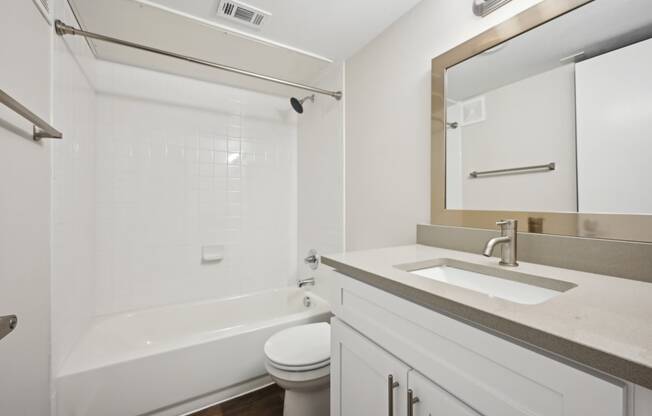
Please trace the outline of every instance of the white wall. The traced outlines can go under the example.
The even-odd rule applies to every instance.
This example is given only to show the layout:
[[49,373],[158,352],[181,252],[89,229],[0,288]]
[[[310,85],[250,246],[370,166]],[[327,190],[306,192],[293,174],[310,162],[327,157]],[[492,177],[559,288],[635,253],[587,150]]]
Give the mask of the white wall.
[[[23,416],[48,415],[50,411],[50,359],[50,154],[47,140],[37,144],[31,140],[32,125],[0,104],[0,315],[17,314],[19,319],[18,327],[0,342],[0,415]],[[32,2],[23,0],[8,0],[3,3],[0,12],[0,48],[2,59],[0,70],[0,87],[45,120],[50,120],[50,88],[51,38],[50,27]]]
[[[304,278],[315,274],[302,262],[309,250],[314,248],[321,254],[344,252],[344,100],[338,101],[326,96],[316,96],[315,103],[306,102],[304,113],[298,117],[298,260],[299,277]],[[333,90],[342,90],[344,80],[344,66],[340,64],[332,64],[313,84],[322,88]],[[327,284],[326,280],[318,282],[317,292]]]
[[471,1],[424,0],[346,62],[346,250],[411,243],[416,239],[415,223],[429,223],[430,197],[430,71],[432,58],[538,2],[538,0],[515,0],[484,19],[472,15]]
[[[211,298],[223,298],[287,285],[296,279],[297,228],[296,165],[296,119],[286,99],[121,65],[102,62],[98,67],[97,150],[97,258],[96,313],[102,314],[157,305]],[[226,257],[220,263],[204,264],[200,261],[202,245],[224,245]]]
[[[63,362],[90,323],[94,315],[95,237],[95,93],[89,78],[93,76],[93,65],[95,60],[85,40],[78,37],[56,37],[54,38],[53,73],[53,118],[55,126],[64,132],[64,140],[53,143],[52,150],[52,371],[56,375]],[[70,24],[76,21],[66,1],[60,0],[55,3],[55,15]]]
[[650,102],[652,63],[652,40],[647,40],[582,62],[577,65],[578,180],[579,196],[579,207],[582,212],[605,213],[652,213],[652,203],[650,157],[652,153],[652,141],[650,135],[652,128],[652,109]]
[[[462,145],[462,178],[463,200],[461,206],[446,205],[452,209],[522,211],[577,212],[574,68],[572,63],[482,94],[485,99],[486,117],[484,121],[458,127]],[[473,178],[469,176],[469,172],[546,164],[552,162],[556,164],[556,170]]]
[[447,123],[458,123],[456,128],[447,126],[446,133],[446,206],[451,209],[460,209],[463,205],[463,179],[464,179],[462,155],[463,149],[461,119],[461,104],[453,101],[448,101],[446,116],[447,118]]

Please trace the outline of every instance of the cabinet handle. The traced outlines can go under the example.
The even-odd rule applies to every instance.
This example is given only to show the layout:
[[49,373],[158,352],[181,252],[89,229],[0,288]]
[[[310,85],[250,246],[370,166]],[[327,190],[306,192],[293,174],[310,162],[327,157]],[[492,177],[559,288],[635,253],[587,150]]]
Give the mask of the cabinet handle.
[[394,400],[394,395],[393,390],[399,386],[399,383],[396,381],[394,381],[394,377],[390,374],[388,377],[388,416],[393,416]]
[[408,389],[407,392],[407,416],[413,416],[414,412],[414,404],[418,403],[421,400],[417,397],[415,397],[412,389]]

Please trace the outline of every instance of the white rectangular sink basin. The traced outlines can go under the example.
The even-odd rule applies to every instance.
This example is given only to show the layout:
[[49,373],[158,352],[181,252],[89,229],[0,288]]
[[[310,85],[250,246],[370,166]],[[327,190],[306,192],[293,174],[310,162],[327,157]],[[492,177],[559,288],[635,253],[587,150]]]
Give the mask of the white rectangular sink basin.
[[539,276],[530,275],[511,270],[494,268],[450,259],[438,259],[428,262],[423,262],[418,264],[395,266],[413,274],[485,294],[489,296],[504,299],[515,303],[532,305],[542,303],[576,286],[571,283]]

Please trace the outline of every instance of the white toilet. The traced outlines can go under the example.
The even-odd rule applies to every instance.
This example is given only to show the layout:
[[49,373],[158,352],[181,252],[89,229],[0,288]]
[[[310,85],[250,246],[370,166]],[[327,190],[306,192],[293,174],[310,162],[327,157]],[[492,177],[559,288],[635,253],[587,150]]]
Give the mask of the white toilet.
[[266,368],[272,379],[285,390],[284,416],[329,416],[330,410],[330,326],[327,322],[296,326],[280,331],[269,338],[264,347],[266,359]]

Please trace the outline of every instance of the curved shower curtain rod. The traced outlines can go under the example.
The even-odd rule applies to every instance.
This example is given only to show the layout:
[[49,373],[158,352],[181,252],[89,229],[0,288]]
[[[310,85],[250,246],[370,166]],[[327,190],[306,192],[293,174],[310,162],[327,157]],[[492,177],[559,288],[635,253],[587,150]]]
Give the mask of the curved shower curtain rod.
[[343,93],[340,91],[330,91],[311,86],[264,75],[234,67],[184,55],[155,48],[123,40],[91,32],[84,31],[68,25],[60,20],[55,20],[55,26],[56,32],[59,36],[70,35],[76,35],[88,38],[116,44],[174,58],[228,72],[259,79],[312,92],[330,96],[339,101],[342,97]]

